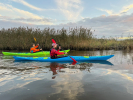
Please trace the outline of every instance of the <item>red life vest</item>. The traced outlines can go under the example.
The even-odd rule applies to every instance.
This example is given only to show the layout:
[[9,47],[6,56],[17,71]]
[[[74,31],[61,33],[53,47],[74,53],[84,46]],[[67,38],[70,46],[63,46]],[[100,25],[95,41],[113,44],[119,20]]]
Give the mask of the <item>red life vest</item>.
[[61,52],[60,53],[58,49],[58,51],[53,48],[50,50],[50,54],[51,58],[57,58],[57,55],[62,55],[66,53]]

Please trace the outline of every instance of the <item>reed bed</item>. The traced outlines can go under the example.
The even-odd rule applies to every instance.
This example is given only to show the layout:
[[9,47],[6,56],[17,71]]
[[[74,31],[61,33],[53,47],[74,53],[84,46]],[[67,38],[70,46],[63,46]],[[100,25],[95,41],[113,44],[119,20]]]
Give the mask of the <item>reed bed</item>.
[[[17,27],[19,28],[14,28],[4,29],[4,28],[0,30],[0,49],[3,50],[29,50],[33,43],[39,43],[43,50],[49,50],[51,47],[52,42],[51,40],[52,38],[56,40],[57,43],[61,45],[63,49],[80,50],[101,50],[120,49],[129,49],[129,50],[133,49],[133,41],[132,39],[120,41],[115,40],[117,39],[112,38],[106,39],[108,38],[103,37],[99,39],[92,33],[91,29],[82,28],[71,28],[68,30],[67,30],[63,28],[61,30],[57,30],[53,28],[52,29],[48,28],[43,29],[43,30],[31,28],[25,27]],[[36,38],[36,42],[35,42],[34,38]]]

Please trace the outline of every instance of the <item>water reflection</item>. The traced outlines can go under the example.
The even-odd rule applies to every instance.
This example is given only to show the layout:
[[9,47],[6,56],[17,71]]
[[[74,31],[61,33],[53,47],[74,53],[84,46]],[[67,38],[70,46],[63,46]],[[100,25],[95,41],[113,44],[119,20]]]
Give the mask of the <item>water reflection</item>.
[[[20,88],[28,84],[29,84],[34,81],[44,79],[42,78],[38,78],[44,76],[46,76],[44,77],[49,76],[46,78],[54,79],[55,79],[57,74],[61,74],[66,73],[69,75],[69,74],[78,73],[83,73],[80,71],[86,71],[90,72],[90,67],[94,66],[92,65],[94,64],[91,64],[96,62],[89,62],[90,63],[86,62],[79,62],[76,64],[72,62],[51,63],[39,62],[31,62],[24,61],[20,62],[14,62],[10,63],[10,66],[5,64],[0,66],[0,78],[1,76],[0,81],[1,85],[0,86],[5,86],[11,82],[11,81],[15,81],[16,83],[16,85],[15,86],[10,88],[8,86],[9,90],[16,88]],[[104,61],[106,62],[102,62],[102,63],[107,64],[109,63],[110,65],[110,62]],[[51,74],[50,76],[50,71],[52,71],[52,76]],[[100,63],[101,62],[97,62],[96,63]],[[38,76],[40,77],[37,78],[37,76]],[[42,74],[46,73],[45,74],[45,75]],[[51,76],[51,78],[49,77]],[[18,84],[20,85],[17,85]]]
[[56,76],[53,76],[57,74],[57,69],[58,71],[59,72],[64,72],[60,70],[64,68],[64,67],[63,63],[62,65],[56,62],[54,62],[50,64],[50,68],[53,73],[53,75],[52,79],[55,79]]

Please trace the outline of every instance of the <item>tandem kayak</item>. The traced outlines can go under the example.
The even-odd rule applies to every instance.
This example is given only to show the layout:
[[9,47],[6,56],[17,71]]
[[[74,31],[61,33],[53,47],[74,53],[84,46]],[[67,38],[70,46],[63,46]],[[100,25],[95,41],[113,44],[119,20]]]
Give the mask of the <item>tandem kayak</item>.
[[[50,51],[39,51],[41,52],[31,53],[27,52],[29,53],[23,53],[21,52],[22,53],[9,52],[3,52],[2,51],[3,55],[10,56],[50,56]],[[61,52],[65,52],[63,51],[68,52],[71,50],[69,49],[70,50],[58,51]]]
[[[69,56],[60,58],[52,59],[49,57],[23,57],[13,56],[14,59],[18,61],[35,61],[50,62],[70,62],[68,61],[72,62],[73,61]],[[77,61],[94,61],[97,60],[95,61],[100,60],[107,60],[114,56],[115,55],[107,55],[103,56],[70,56]]]

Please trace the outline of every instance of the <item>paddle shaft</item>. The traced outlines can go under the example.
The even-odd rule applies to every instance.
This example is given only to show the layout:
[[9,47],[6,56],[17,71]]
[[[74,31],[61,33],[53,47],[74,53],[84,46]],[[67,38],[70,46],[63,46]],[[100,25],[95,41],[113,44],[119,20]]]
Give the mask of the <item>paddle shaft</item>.
[[[41,49],[40,44],[38,48]],[[36,38],[34,38],[34,39],[36,43]]]
[[[77,63],[77,61],[71,57],[71,56],[67,54],[73,61]],[[64,53],[67,53],[64,51],[63,49]]]

